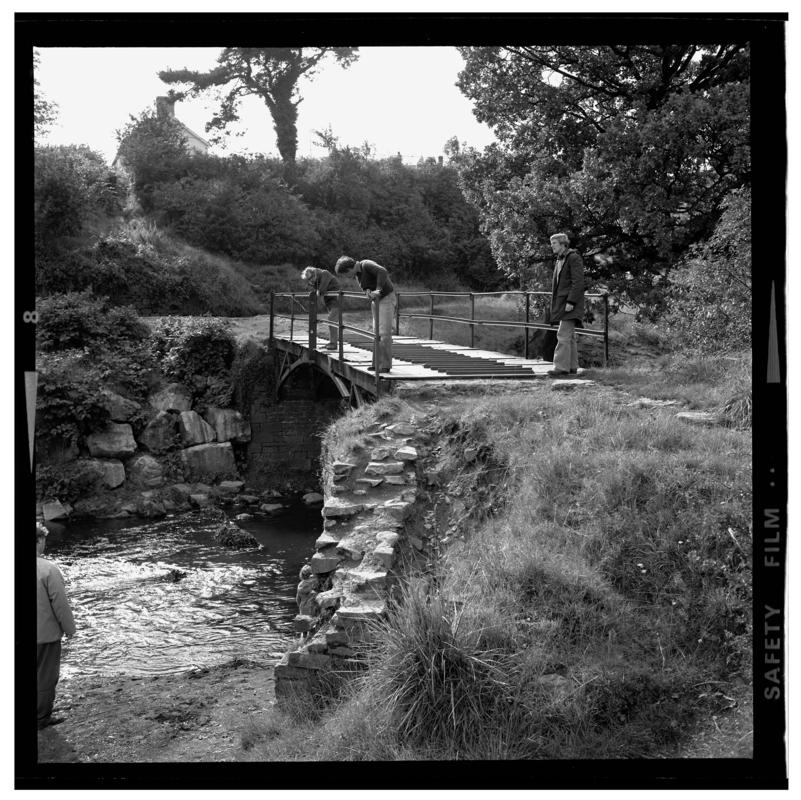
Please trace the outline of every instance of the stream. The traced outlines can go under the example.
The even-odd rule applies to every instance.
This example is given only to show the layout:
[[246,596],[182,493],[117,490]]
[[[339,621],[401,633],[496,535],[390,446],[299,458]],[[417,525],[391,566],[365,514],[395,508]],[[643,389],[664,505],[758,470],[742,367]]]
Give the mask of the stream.
[[[215,543],[212,534],[219,522],[197,512],[155,520],[95,520],[73,523],[50,530],[45,555],[62,570],[76,622],[77,636],[63,640],[61,678],[79,675],[118,676],[152,676],[217,665],[238,657],[264,662],[274,653],[281,653],[294,635],[291,622],[297,611],[295,596],[299,570],[314,551],[314,542],[323,527],[319,508],[296,506],[275,517],[259,517],[236,523],[259,540],[259,549],[234,550]],[[178,580],[170,580],[173,569],[186,575]]]

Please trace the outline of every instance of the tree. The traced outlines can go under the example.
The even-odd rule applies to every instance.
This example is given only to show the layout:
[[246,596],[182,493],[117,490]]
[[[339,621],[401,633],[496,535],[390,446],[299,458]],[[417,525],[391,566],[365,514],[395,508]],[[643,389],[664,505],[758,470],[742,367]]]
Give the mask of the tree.
[[57,117],[58,106],[54,102],[47,100],[41,92],[37,74],[40,66],[40,52],[34,47],[33,55],[34,97],[34,133],[37,138],[46,133]]
[[740,43],[715,46],[680,45],[505,47],[462,47],[466,63],[457,85],[474,103],[477,118],[492,125],[500,142],[480,154],[472,150],[455,153],[463,189],[479,209],[498,264],[511,276],[543,282],[547,272],[542,266],[548,258],[548,234],[565,230],[586,254],[590,274],[635,302],[656,307],[661,289],[657,276],[664,276],[692,244],[708,238],[719,218],[723,198],[733,189],[750,183],[747,44]]
[[132,172],[137,196],[145,211],[152,211],[152,194],[157,184],[177,179],[186,174],[185,164],[189,156],[186,146],[186,138],[181,125],[172,117],[160,115],[149,110],[143,112],[137,117],[131,116],[128,124],[116,133],[119,144],[117,158]]
[[172,94],[179,100],[187,95],[196,96],[214,87],[224,87],[219,109],[206,127],[207,132],[214,130],[225,131],[230,124],[238,120],[238,106],[241,98],[252,95],[262,98],[273,119],[279,153],[290,174],[293,174],[297,148],[297,126],[298,106],[301,100],[298,90],[298,81],[302,77],[312,78],[321,62],[329,56],[333,56],[338,64],[346,68],[358,58],[357,47],[321,47],[317,48],[224,48],[217,60],[218,66],[205,73],[186,69],[161,71],[158,76],[168,84],[185,84],[185,90]]
[[750,347],[752,294],[751,271],[752,264],[751,225],[751,192],[747,187],[731,193],[723,202],[723,212],[711,237],[703,243],[692,248],[683,264],[671,273],[667,322],[688,343],[702,346],[705,352],[722,349],[741,349]]

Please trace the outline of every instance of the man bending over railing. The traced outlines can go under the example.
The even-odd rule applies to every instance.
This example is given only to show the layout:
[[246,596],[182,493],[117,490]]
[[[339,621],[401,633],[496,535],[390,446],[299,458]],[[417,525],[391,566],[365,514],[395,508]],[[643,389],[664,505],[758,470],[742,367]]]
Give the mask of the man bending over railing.
[[307,266],[301,273],[301,279],[306,282],[310,289],[316,292],[318,297],[322,299],[328,315],[329,327],[329,342],[324,348],[330,350],[336,350],[338,346],[338,334],[339,306],[338,295],[331,296],[331,293],[339,293],[340,285],[336,277],[328,270]]
[[373,364],[373,368],[382,373],[392,371],[392,329],[395,315],[396,299],[393,285],[385,268],[372,260],[357,261],[350,257],[342,255],[336,262],[335,271],[337,275],[347,274],[352,271],[360,287],[370,299],[378,302],[378,364]]

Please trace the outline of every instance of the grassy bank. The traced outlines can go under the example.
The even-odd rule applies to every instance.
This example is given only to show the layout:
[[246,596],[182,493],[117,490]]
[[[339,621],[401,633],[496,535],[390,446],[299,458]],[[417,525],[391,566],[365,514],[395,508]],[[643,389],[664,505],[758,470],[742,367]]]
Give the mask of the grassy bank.
[[[413,579],[368,656],[372,667],[346,700],[327,710],[277,709],[267,729],[252,732],[250,753],[255,760],[486,758],[607,758],[750,755],[751,508],[750,433],[744,416],[728,426],[690,427],[675,418],[678,407],[720,408],[742,392],[747,359],[735,355],[728,359],[672,358],[594,373],[598,385],[569,393],[553,392],[547,382],[481,389],[437,388],[437,397],[410,394],[405,401],[429,411],[421,430],[428,452],[426,468],[438,471],[443,478],[424,500],[440,514],[438,570],[421,582]],[[679,401],[679,406],[644,407],[637,398],[659,394]],[[342,437],[354,437],[353,419],[340,422]],[[380,415],[385,403],[404,402],[391,397],[369,410]]]

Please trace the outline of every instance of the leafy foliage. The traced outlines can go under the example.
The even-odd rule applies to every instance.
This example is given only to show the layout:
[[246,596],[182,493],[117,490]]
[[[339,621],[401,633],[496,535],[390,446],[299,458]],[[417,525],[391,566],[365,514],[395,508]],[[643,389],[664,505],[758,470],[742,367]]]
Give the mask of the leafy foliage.
[[117,174],[108,168],[102,156],[86,146],[36,147],[34,154],[34,231],[37,250],[53,250],[61,237],[77,235],[91,216],[98,214],[113,215],[120,212],[124,189]]
[[182,126],[174,118],[147,110],[137,117],[131,116],[128,124],[116,133],[119,144],[117,157],[134,175],[134,186],[143,209],[149,212],[152,208],[151,195],[155,184],[169,180],[174,180],[185,174],[187,156],[186,141]]
[[720,203],[729,191],[750,182],[748,106],[748,47],[743,43],[715,46],[680,45],[504,47],[463,47],[466,65],[458,80],[461,90],[474,101],[477,117],[493,126],[500,141],[480,154],[470,149],[455,155],[466,196],[476,204],[499,266],[509,275],[545,287],[548,235],[558,230],[568,232],[577,247],[592,256],[587,264],[590,275],[642,305],[658,308],[660,289],[654,289],[654,277],[664,274],[689,246],[709,237],[720,214]]
[[184,69],[160,71],[159,77],[168,84],[183,84],[187,88],[182,92],[173,92],[172,96],[179,99],[188,94],[196,96],[210,89],[221,87],[221,106],[206,127],[207,131],[223,131],[238,120],[238,105],[243,96],[253,95],[264,101],[272,117],[277,138],[278,149],[284,163],[291,166],[295,161],[297,146],[297,108],[301,100],[298,90],[298,82],[302,77],[311,78],[321,62],[331,56],[345,69],[358,58],[357,47],[285,48],[237,48],[229,47],[222,50],[217,60],[218,66],[206,73]]
[[55,102],[50,101],[42,94],[38,78],[38,72],[40,65],[40,52],[34,47],[33,55],[34,97],[34,134],[38,137],[46,133],[49,128],[56,121],[58,110],[58,106]]
[[40,351],[55,351],[85,348],[97,351],[102,348],[113,347],[126,343],[141,343],[149,334],[147,327],[140,321],[134,309],[121,306],[112,306],[107,298],[95,296],[89,291],[48,296],[40,299],[37,304],[39,320],[37,326],[37,346]]
[[751,229],[750,225],[751,199],[750,189],[745,187],[730,194],[723,202],[723,213],[710,238],[700,245],[693,247],[682,265],[669,274],[670,288],[668,323],[687,345],[701,347],[706,351],[748,348],[751,342]]
[[153,330],[151,341],[151,350],[165,376],[172,380],[181,382],[192,388],[198,399],[197,405],[229,406],[233,395],[233,386],[231,380],[231,369],[236,353],[236,342],[227,321],[213,318],[182,319],[169,317],[160,321]]

